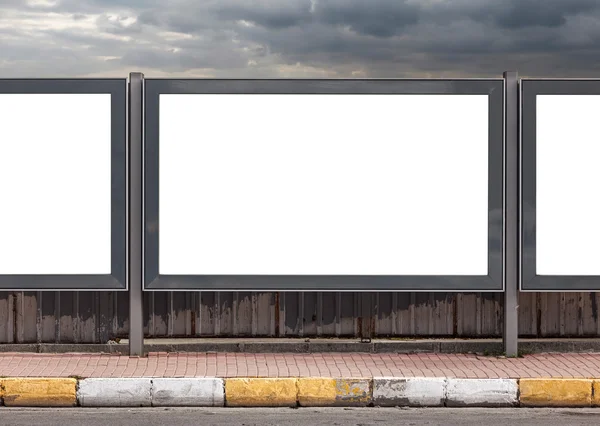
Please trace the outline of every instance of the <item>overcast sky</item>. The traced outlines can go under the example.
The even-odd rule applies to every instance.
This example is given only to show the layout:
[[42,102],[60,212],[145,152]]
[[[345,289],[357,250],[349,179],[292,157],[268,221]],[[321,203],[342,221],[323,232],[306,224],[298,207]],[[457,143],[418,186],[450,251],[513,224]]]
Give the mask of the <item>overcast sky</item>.
[[0,77],[43,77],[126,76],[129,71],[142,71],[149,77],[183,76],[198,77],[333,77],[499,77],[504,70],[518,70],[521,76],[600,77],[600,0],[28,0],[0,0]]

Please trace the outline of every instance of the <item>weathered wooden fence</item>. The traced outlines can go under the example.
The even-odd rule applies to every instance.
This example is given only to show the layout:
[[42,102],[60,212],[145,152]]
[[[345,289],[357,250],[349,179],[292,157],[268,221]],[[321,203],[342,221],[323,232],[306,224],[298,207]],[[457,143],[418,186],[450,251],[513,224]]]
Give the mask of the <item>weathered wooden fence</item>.
[[[145,337],[205,336],[244,337],[359,336],[359,293],[277,293],[157,292],[145,294]],[[104,343],[115,337],[126,337],[128,332],[128,294],[124,292],[0,292],[0,343],[70,342],[87,343]],[[475,337],[500,337],[502,332],[503,298],[502,293],[377,293],[373,299],[373,327],[376,336],[412,337],[416,336]],[[519,329],[521,337],[599,336],[598,306],[600,297],[597,293],[581,292],[577,293],[521,293],[519,301]]]

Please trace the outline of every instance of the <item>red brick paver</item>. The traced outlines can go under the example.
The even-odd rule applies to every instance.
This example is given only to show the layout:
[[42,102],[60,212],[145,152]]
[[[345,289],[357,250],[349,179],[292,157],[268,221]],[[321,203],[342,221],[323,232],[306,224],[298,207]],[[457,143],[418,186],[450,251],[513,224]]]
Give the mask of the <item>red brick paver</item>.
[[475,378],[581,377],[600,377],[600,353],[536,354],[514,359],[458,354],[368,354],[346,353],[301,354],[189,353],[170,354],[164,353],[152,353],[146,358],[141,358],[107,354],[38,354],[6,353],[0,355],[0,376],[7,377],[153,377],[299,377],[442,377]]

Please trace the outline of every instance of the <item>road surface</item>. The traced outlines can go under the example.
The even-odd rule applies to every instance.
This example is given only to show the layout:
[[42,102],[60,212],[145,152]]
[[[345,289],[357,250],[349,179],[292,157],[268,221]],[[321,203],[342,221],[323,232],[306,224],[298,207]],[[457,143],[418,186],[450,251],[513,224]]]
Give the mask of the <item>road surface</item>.
[[230,409],[184,408],[94,409],[90,408],[56,409],[12,409],[0,406],[0,426],[74,426],[78,425],[93,426],[162,426],[205,425],[232,426],[274,425],[291,426],[330,425],[337,426],[420,425],[466,425],[481,426],[500,425],[505,426],[515,424],[549,426],[553,425],[568,426],[597,424],[600,414],[600,409],[528,409],[524,408],[508,409],[427,408],[421,409],[383,408],[368,408],[360,409],[342,408],[260,409]]

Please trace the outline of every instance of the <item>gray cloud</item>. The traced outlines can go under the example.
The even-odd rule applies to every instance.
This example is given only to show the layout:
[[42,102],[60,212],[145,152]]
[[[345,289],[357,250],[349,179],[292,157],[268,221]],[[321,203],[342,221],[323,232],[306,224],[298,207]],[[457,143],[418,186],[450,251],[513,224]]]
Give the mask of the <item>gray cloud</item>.
[[499,76],[505,69],[518,69],[522,75],[599,77],[600,61],[600,0],[594,0],[404,0],[246,0],[169,0],[0,0],[0,76],[12,77],[110,75],[124,75],[129,71],[142,71],[149,75],[248,77],[332,77]]
[[597,0],[571,0],[567,1],[561,0],[511,0],[502,11],[495,16],[495,22],[499,25],[506,28],[543,27],[556,28],[566,24],[568,17],[592,11],[598,8],[599,5]]
[[310,0],[302,0],[291,2],[284,2],[277,0],[266,0],[250,2],[242,0],[240,1],[225,1],[221,4],[214,5],[212,9],[218,17],[224,20],[245,20],[267,28],[280,29],[298,26],[312,21],[311,4]]
[[367,2],[360,0],[321,0],[315,4],[314,10],[318,20],[325,23],[347,26],[358,33],[378,37],[391,37],[402,32],[405,27],[416,24],[419,19],[419,7],[415,4],[409,4],[403,0],[399,0],[391,2],[386,0],[371,0]]

